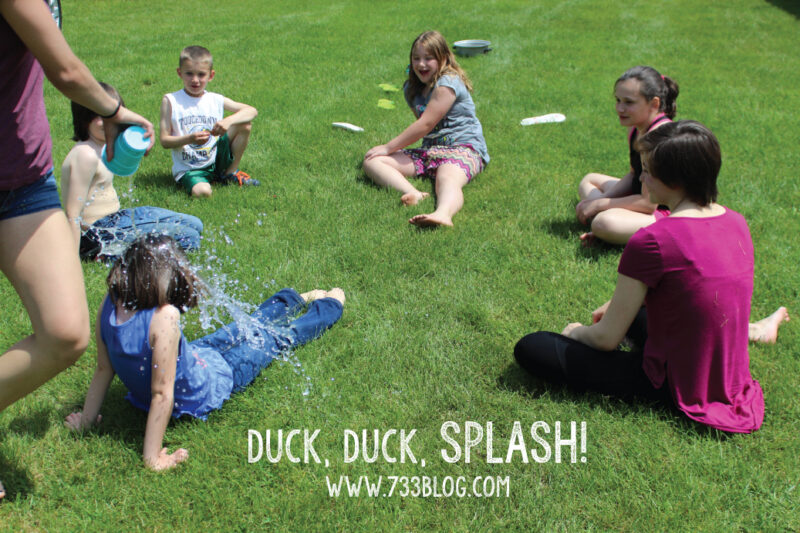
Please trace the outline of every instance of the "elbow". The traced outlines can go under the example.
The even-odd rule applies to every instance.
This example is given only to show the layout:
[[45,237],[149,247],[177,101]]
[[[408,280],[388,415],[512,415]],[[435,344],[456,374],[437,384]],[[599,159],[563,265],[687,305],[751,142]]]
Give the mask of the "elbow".
[[624,336],[613,335],[608,332],[600,331],[594,336],[592,344],[596,349],[603,351],[611,351],[617,349]]

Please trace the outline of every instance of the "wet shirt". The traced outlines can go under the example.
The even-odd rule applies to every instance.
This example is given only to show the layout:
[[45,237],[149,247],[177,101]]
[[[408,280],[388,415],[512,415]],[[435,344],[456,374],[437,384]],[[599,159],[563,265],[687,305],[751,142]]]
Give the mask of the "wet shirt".
[[436,126],[422,139],[422,147],[468,144],[481,155],[484,163],[488,163],[490,159],[482,130],[482,126],[475,113],[475,105],[469,92],[461,78],[456,75],[444,75],[436,82],[433,90],[426,96],[418,95],[411,101],[407,92],[408,88],[407,82],[404,88],[406,99],[416,117],[420,117],[425,110],[435,87],[448,87],[454,91],[456,98],[450,109]]
[[[128,389],[127,400],[137,408],[148,411],[151,399],[151,373],[159,371],[152,363],[152,351],[149,341],[150,323],[156,308],[138,311],[124,323],[117,324],[115,306],[107,296],[104,301],[100,321],[100,331],[114,370]],[[211,349],[191,346],[181,333],[175,376],[173,417],[177,418],[185,414],[205,420],[209,412],[219,408],[229,398],[233,388],[233,376],[231,368],[218,352]]]

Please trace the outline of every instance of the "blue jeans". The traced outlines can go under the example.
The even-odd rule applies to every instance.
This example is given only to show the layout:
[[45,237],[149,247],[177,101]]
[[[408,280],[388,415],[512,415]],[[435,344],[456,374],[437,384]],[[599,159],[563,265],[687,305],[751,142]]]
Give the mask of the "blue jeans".
[[342,303],[332,298],[325,298],[313,301],[308,307],[307,313],[293,320],[289,320],[306,304],[294,289],[287,288],[281,290],[263,303],[250,316],[253,320],[244,325],[250,331],[244,331],[241,322],[233,322],[204,337],[191,342],[192,346],[209,348],[219,352],[232,369],[234,385],[233,392],[237,392],[252,382],[277,354],[286,349],[302,345],[317,337],[339,320],[343,310]]
[[193,250],[199,248],[203,224],[199,218],[161,208],[148,206],[141,206],[131,209],[124,209],[95,221],[81,237],[80,254],[82,259],[93,259],[98,256],[113,258],[121,255],[130,243],[143,234],[157,233],[172,236],[184,250]]

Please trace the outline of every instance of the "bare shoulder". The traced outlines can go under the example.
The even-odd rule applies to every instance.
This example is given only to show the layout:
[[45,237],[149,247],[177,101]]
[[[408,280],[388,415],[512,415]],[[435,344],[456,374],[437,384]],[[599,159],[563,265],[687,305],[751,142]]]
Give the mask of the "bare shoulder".
[[89,144],[85,142],[78,142],[70,151],[65,158],[62,165],[62,179],[69,180],[75,175],[76,177],[80,174],[83,179],[93,178],[100,166],[100,158],[95,149]]
[[151,319],[149,333],[149,339],[152,347],[165,342],[169,344],[176,343],[180,337],[181,333],[179,324],[180,312],[175,306],[168,304],[156,309]]
[[177,323],[180,317],[180,312],[177,307],[170,304],[165,304],[165,305],[158,307],[154,313],[152,319],[151,324],[158,322],[168,322]]

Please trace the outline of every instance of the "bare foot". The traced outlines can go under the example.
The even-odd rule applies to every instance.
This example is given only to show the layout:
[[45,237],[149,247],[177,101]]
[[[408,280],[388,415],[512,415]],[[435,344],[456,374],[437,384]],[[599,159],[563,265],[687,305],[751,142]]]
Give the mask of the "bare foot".
[[441,226],[441,225],[448,226],[453,226],[452,220],[450,217],[439,215],[434,212],[430,214],[423,214],[417,215],[409,219],[409,223],[413,224],[420,227]]
[[326,297],[335,299],[344,305],[345,301],[345,294],[342,289],[337,287],[330,290],[326,292]]
[[401,202],[406,206],[411,206],[415,205],[424,199],[430,196],[430,194],[426,192],[415,191],[410,192],[405,194],[401,196]]
[[326,297],[326,291],[319,289],[314,289],[316,290],[309,291],[300,295],[306,303],[308,303],[314,300],[320,299]]
[[596,238],[592,232],[587,232],[580,235],[581,245],[588,248],[594,246]]
[[769,316],[755,323],[749,324],[749,340],[752,342],[757,342],[770,344],[774,344],[777,340],[778,330],[782,323],[790,320],[787,309],[782,306]]

